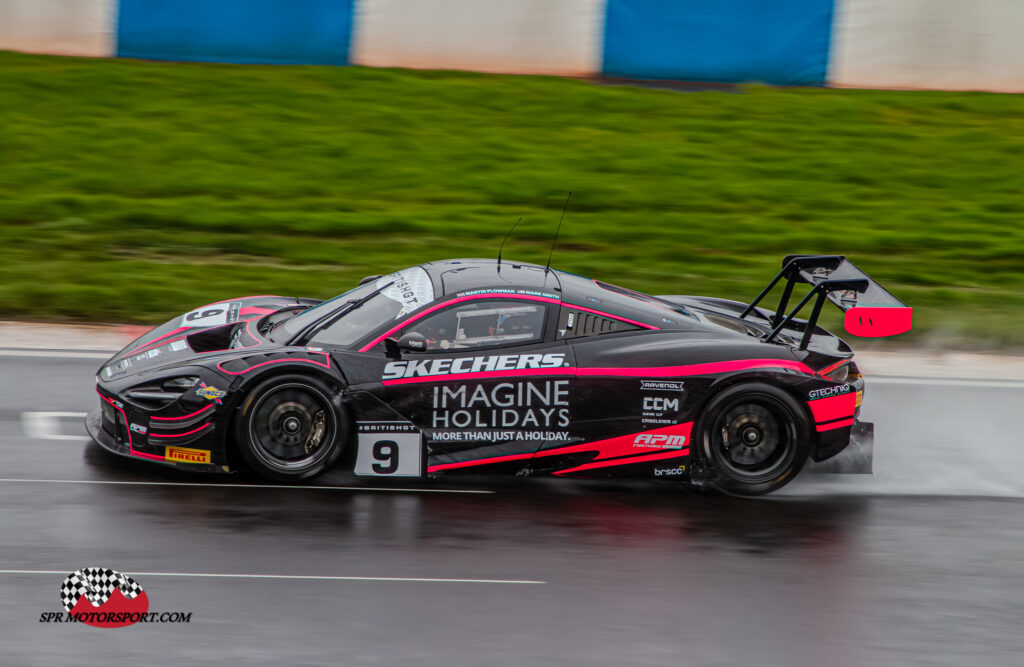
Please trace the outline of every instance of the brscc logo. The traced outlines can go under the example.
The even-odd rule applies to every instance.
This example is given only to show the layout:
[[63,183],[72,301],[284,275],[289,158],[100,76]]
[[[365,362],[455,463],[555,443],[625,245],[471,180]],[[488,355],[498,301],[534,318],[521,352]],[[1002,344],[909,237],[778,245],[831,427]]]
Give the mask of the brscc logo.
[[79,622],[96,627],[113,628],[131,625],[143,619],[149,610],[148,597],[142,587],[129,576],[107,568],[90,567],[71,573],[64,581],[60,590],[61,600],[66,611]]

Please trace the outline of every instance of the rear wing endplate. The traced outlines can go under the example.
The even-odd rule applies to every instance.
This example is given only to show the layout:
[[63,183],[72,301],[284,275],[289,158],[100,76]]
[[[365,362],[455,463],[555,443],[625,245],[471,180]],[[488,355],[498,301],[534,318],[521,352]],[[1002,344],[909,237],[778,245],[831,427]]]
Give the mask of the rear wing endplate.
[[[784,258],[782,269],[743,312],[741,318],[750,314],[761,300],[785,277],[786,285],[774,315],[770,319],[772,329],[765,341],[770,341],[782,331],[812,298],[817,296],[801,340],[800,349],[806,349],[817,323],[823,303],[827,299],[845,312],[844,327],[849,334],[864,337],[884,337],[905,333],[912,328],[912,308],[903,303],[846,258],[838,255],[791,255]],[[813,288],[790,313],[786,312],[795,283],[809,283]]]

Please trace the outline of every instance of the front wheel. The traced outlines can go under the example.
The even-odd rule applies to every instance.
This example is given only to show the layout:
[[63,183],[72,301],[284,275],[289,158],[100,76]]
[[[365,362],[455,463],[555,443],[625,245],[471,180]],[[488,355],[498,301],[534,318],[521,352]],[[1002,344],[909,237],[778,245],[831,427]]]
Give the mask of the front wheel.
[[339,413],[330,400],[330,390],[320,381],[304,376],[273,377],[255,388],[247,398],[237,416],[236,427],[240,454],[252,471],[263,477],[278,481],[296,481],[317,476],[337,459],[343,447],[344,434]]
[[709,469],[712,485],[724,492],[739,495],[761,495],[777,490],[792,480],[804,465],[810,449],[810,431],[808,421],[801,407],[789,394],[768,384],[752,383],[729,388],[713,398],[702,419],[699,431],[704,457]]

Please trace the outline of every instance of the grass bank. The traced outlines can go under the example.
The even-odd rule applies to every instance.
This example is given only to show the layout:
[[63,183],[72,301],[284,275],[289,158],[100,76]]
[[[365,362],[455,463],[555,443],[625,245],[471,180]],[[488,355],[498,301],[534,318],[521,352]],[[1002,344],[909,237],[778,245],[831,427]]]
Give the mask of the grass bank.
[[323,67],[266,67],[76,59],[0,53],[0,318],[157,322],[198,304],[239,294],[278,293],[329,297],[361,277],[436,258],[493,255],[504,232],[521,215],[525,220],[507,246],[505,256],[542,262],[567,189],[575,192],[554,265],[647,291],[751,298],[788,253],[845,253],[917,309],[917,329],[906,341],[995,348],[1024,343],[1024,97],[995,94],[748,88],[733,92],[679,93],[551,78]]

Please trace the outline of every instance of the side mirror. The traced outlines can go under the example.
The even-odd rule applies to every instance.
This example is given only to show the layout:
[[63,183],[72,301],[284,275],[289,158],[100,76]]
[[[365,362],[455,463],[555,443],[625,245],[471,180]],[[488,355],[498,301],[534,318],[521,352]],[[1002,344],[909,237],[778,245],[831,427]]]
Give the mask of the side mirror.
[[408,332],[401,336],[397,343],[398,350],[413,352],[420,352],[425,351],[427,347],[426,343],[426,339],[423,334],[416,332]]
[[421,352],[426,350],[426,340],[422,333],[410,332],[405,334],[399,339],[392,337],[384,338],[385,352],[388,359],[401,359],[401,351],[412,352]]

